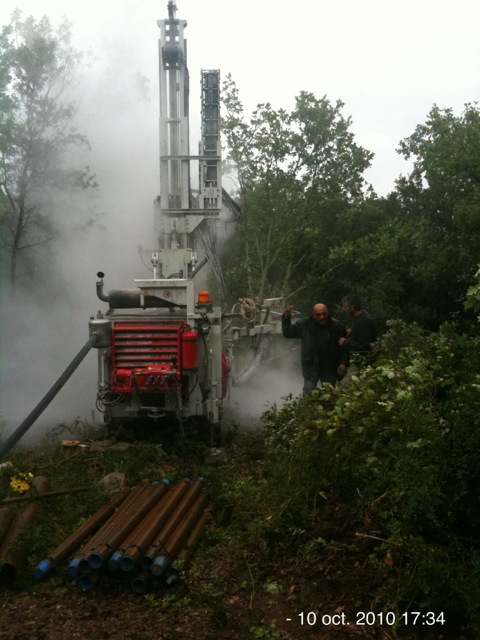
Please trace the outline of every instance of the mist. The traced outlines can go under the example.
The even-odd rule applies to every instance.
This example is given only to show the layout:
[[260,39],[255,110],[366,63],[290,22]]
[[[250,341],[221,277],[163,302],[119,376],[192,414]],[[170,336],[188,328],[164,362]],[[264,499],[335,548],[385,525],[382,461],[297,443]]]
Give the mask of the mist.
[[[23,283],[14,299],[5,295],[7,302],[2,312],[0,418],[3,422],[0,432],[4,438],[17,428],[44,397],[88,339],[88,319],[100,309],[105,311],[105,304],[97,299],[95,285],[98,270],[105,272],[105,290],[134,287],[134,279],[151,277],[150,265],[142,258],[141,251],[155,249],[153,203],[159,192],[158,125],[158,85],[149,82],[132,53],[132,42],[127,34],[107,37],[93,53],[95,61],[92,67],[83,71],[74,97],[79,106],[76,121],[77,130],[89,139],[91,150],[72,149],[65,159],[65,166],[89,166],[100,186],[96,193],[83,192],[75,194],[60,192],[50,193],[55,210],[56,238],[47,245],[38,248],[32,256],[32,264],[24,263]],[[246,428],[259,427],[259,416],[268,408],[281,405],[285,396],[301,393],[301,377],[293,361],[276,353],[274,362],[267,363],[248,383],[234,388],[231,399],[226,402],[225,423],[231,420]],[[97,351],[92,349],[51,403],[18,444],[28,446],[36,443],[59,424],[71,425],[76,419],[88,423],[101,422],[102,417],[95,407],[97,387]],[[190,103],[190,149],[194,154],[200,135],[200,79],[191,78]],[[147,45],[154,65],[158,65],[157,36]],[[210,270],[206,267],[197,277],[207,282]],[[191,169],[193,189],[197,170]]]
[[[275,336],[273,342],[271,351],[264,362],[246,382],[234,385],[224,405],[224,423],[227,428],[233,426],[242,431],[260,431],[263,427],[261,417],[264,412],[274,407],[281,408],[289,396],[297,396],[302,393],[303,381],[300,359],[300,340],[287,340],[280,336]],[[231,374],[234,378],[248,367],[248,358],[241,363],[235,364]]]
[[[98,270],[105,271],[106,289],[132,287],[135,278],[148,277],[149,272],[143,263],[138,248],[153,249],[153,202],[159,190],[158,147],[158,100],[130,56],[128,40],[120,39],[114,43],[110,41],[96,53],[96,63],[81,76],[75,97],[79,105],[76,124],[77,130],[89,139],[91,151],[73,149],[64,161],[65,166],[90,166],[99,185],[98,192],[70,194],[52,191],[49,195],[53,203],[56,237],[47,245],[37,247],[23,263],[19,289],[14,298],[4,291],[5,304],[2,309],[0,419],[4,423],[1,433],[6,437],[26,418],[56,381],[88,339],[88,318],[106,306],[96,296],[95,284]],[[77,418],[85,421],[100,420],[102,416],[95,409],[97,378],[97,353],[93,348],[56,397],[21,441],[25,443],[41,438],[58,423],[70,423]],[[155,41],[152,45],[153,56],[157,54]]]

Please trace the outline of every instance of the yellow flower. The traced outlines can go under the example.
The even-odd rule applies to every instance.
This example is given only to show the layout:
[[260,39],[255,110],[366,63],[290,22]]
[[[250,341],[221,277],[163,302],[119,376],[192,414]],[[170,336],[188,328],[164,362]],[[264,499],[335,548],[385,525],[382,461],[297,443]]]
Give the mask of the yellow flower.
[[20,473],[16,476],[12,477],[10,482],[10,486],[14,492],[19,493],[24,493],[29,490],[30,486],[30,480],[34,478],[32,473]]

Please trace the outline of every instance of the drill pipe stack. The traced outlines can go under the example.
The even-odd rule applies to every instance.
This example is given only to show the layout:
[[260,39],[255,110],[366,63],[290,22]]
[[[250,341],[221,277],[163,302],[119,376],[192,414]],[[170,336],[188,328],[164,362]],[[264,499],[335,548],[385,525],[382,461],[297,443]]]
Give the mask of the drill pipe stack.
[[[0,548],[0,584],[14,584],[19,568],[26,564],[29,549],[21,536],[35,520],[41,507],[40,503],[32,502],[17,511],[13,510],[9,504],[0,509],[0,527],[1,531]],[[35,476],[28,494],[32,494],[32,489],[40,494],[47,492],[50,488],[48,479],[43,476]]]
[[90,590],[105,575],[128,582],[135,593],[143,593],[149,588],[157,588],[168,582],[170,573],[175,574],[171,567],[175,559],[181,556],[184,561],[188,560],[208,518],[207,501],[202,478],[194,480],[184,479],[171,488],[166,483],[156,484],[143,483],[128,493],[114,499],[90,518],[81,528],[56,548],[47,559],[39,563],[33,574],[35,579],[41,580],[61,561],[75,551],[87,535],[92,535],[75,554],[67,569],[67,579],[74,581],[84,590]]
[[56,548],[47,558],[39,563],[33,573],[34,578],[39,581],[45,577],[51,572],[75,550],[87,536],[97,531],[102,524],[113,514],[115,510],[125,499],[128,494],[128,490],[124,490],[118,494],[107,504],[100,509],[94,514],[75,532],[59,545]]

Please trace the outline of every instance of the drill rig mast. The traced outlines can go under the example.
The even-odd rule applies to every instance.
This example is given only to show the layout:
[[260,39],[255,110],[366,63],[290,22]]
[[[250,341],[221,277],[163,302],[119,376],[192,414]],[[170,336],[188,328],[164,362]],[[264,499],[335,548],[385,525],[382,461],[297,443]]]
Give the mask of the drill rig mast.
[[[175,19],[176,6],[171,0],[168,4],[168,19],[157,21],[160,28],[159,54],[160,118],[159,122],[160,140],[160,194],[155,203],[155,232],[160,249],[153,252],[151,257],[154,270],[154,279],[192,279],[206,262],[215,263],[217,259],[214,248],[217,222],[222,211],[220,117],[220,70],[201,70],[201,139],[198,156],[191,155],[189,147],[189,76],[184,31],[187,25],[186,21]],[[197,161],[199,169],[199,196],[194,196],[191,189],[191,161]],[[226,294],[219,268],[215,272],[222,297]],[[202,261],[198,263],[198,247],[205,255]],[[189,308],[187,313],[193,313],[195,309]]]
[[[172,2],[168,2],[169,19],[158,21],[160,29],[159,73],[160,87],[160,188],[161,196],[156,203],[156,228],[161,248],[158,258],[162,265],[163,276],[169,278],[179,274],[183,277],[190,277],[197,256],[191,250],[193,236],[200,225],[216,220],[222,210],[221,171],[220,123],[219,70],[202,71],[202,139],[200,143],[198,156],[189,155],[189,78],[184,30],[187,25],[185,21],[175,19],[176,5]],[[192,159],[199,162],[199,199],[193,199],[190,184],[190,169]]]

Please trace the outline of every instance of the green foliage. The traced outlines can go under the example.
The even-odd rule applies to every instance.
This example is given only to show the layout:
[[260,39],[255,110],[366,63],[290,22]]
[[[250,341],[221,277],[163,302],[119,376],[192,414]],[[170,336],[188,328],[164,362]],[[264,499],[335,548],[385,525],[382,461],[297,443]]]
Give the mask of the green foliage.
[[[362,175],[371,162],[372,154],[356,144],[350,130],[351,120],[342,115],[344,104],[340,101],[333,105],[326,98],[318,99],[312,94],[303,92],[296,98],[295,109],[289,113],[282,109],[276,110],[269,104],[259,104],[247,123],[235,83],[228,75],[223,87],[222,100],[225,114],[222,123],[228,154],[226,165],[233,174],[237,185],[236,194],[242,210],[242,217],[236,234],[224,252],[224,265],[229,288],[235,297],[249,295],[261,298],[291,294],[299,289],[298,283],[306,273],[315,273],[316,284],[327,268],[328,236],[325,231],[346,204],[360,201],[366,185]],[[309,289],[311,282],[303,283],[300,289]]]
[[425,123],[417,126],[413,134],[400,142],[398,152],[414,163],[410,175],[398,179],[395,191],[380,199],[367,186],[362,176],[373,155],[356,144],[351,129],[351,120],[343,115],[344,103],[333,103],[304,92],[297,96],[294,111],[274,110],[270,104],[258,105],[250,120],[246,120],[235,83],[229,76],[224,84],[223,103],[226,113],[223,124],[228,154],[227,166],[237,179],[236,195],[243,213],[236,233],[225,248],[223,264],[233,298],[246,296],[283,296],[293,300],[297,309],[310,310],[313,301],[323,300],[332,309],[347,291],[355,291],[362,297],[382,329],[389,318],[398,317],[435,330],[444,322],[460,319],[470,323],[472,304],[463,305],[464,296],[477,268],[479,242],[480,112],[477,104],[466,104],[462,114],[456,116],[451,109],[432,108]]
[[398,608],[412,603],[433,610],[448,610],[456,615],[463,611],[473,624],[480,624],[480,606],[465,594],[480,589],[479,573],[475,568],[479,558],[480,509],[478,459],[480,452],[480,380],[477,364],[480,353],[480,340],[455,333],[455,327],[445,325],[439,333],[428,333],[416,327],[396,322],[391,324],[381,344],[383,357],[345,387],[326,386],[306,396],[290,400],[281,410],[273,409],[265,413],[267,463],[266,470],[273,488],[271,509],[276,520],[273,524],[278,538],[294,524],[297,531],[310,531],[317,516],[321,519],[321,496],[334,493],[340,501],[351,505],[359,525],[367,520],[375,523],[376,537],[380,540],[372,558],[383,558],[387,553],[392,556],[395,570],[383,596]]
[[273,640],[282,637],[279,633],[275,631],[275,622],[273,621],[267,626],[251,626],[250,631],[253,638],[260,640]]
[[409,176],[400,178],[393,193],[372,203],[377,212],[377,226],[372,228],[362,212],[355,219],[358,225],[354,228],[344,227],[330,253],[330,262],[343,265],[335,274],[341,285],[350,281],[356,283],[355,289],[361,291],[377,318],[383,320],[393,315],[418,322],[433,329],[454,318],[472,319],[463,304],[465,292],[472,282],[478,263],[479,225],[480,145],[480,110],[477,104],[466,104],[462,114],[456,116],[451,109],[432,108],[425,124],[418,125],[412,135],[400,142],[399,151],[406,159],[413,160],[413,169]]
[[426,180],[430,195],[438,202],[442,201],[442,209],[451,209],[459,199],[463,200],[475,194],[480,180],[480,112],[477,104],[465,104],[463,115],[457,117],[451,109],[441,109],[435,104],[429,112],[426,123],[417,126],[414,133],[400,143],[399,151],[406,158],[414,158],[414,169],[409,179],[419,187]]
[[[265,431],[264,448],[260,438],[231,436],[229,461],[211,467],[191,462],[192,472],[204,476],[207,489],[214,498],[216,510],[200,542],[200,550],[188,572],[188,590],[169,591],[162,599],[147,596],[146,602],[162,615],[175,606],[179,612],[189,607],[198,615],[210,614],[213,627],[228,619],[219,583],[205,575],[214,561],[241,565],[236,584],[248,598],[261,589],[273,598],[289,586],[271,569],[288,554],[303,562],[308,556],[324,561],[340,555],[353,564],[368,560],[378,579],[371,597],[389,610],[445,611],[446,619],[473,629],[480,626],[480,609],[476,595],[480,587],[480,474],[477,467],[480,453],[480,375],[478,371],[480,339],[459,333],[457,326],[445,325],[435,334],[397,320],[390,323],[381,343],[381,359],[345,387],[325,386],[307,395],[287,398],[283,408],[272,408],[264,414]],[[92,483],[112,470],[125,472],[129,484],[157,478],[168,470],[162,448],[146,443],[135,443],[127,454],[56,448],[48,455],[27,457],[14,453],[10,457],[16,468],[50,476],[52,488]],[[32,566],[105,501],[105,495],[97,488],[76,497],[57,497],[35,526],[27,533]],[[353,530],[364,534],[364,538],[337,541],[317,529],[331,517],[329,496],[346,511]],[[261,637],[276,637],[274,625],[254,622],[250,632]],[[168,476],[175,480],[183,476],[184,465],[170,466]]]
[[[472,309],[476,312],[480,312],[480,267],[475,274],[476,283],[471,285],[467,290],[466,296],[465,307],[467,309]],[[480,315],[476,317],[480,322]]]

